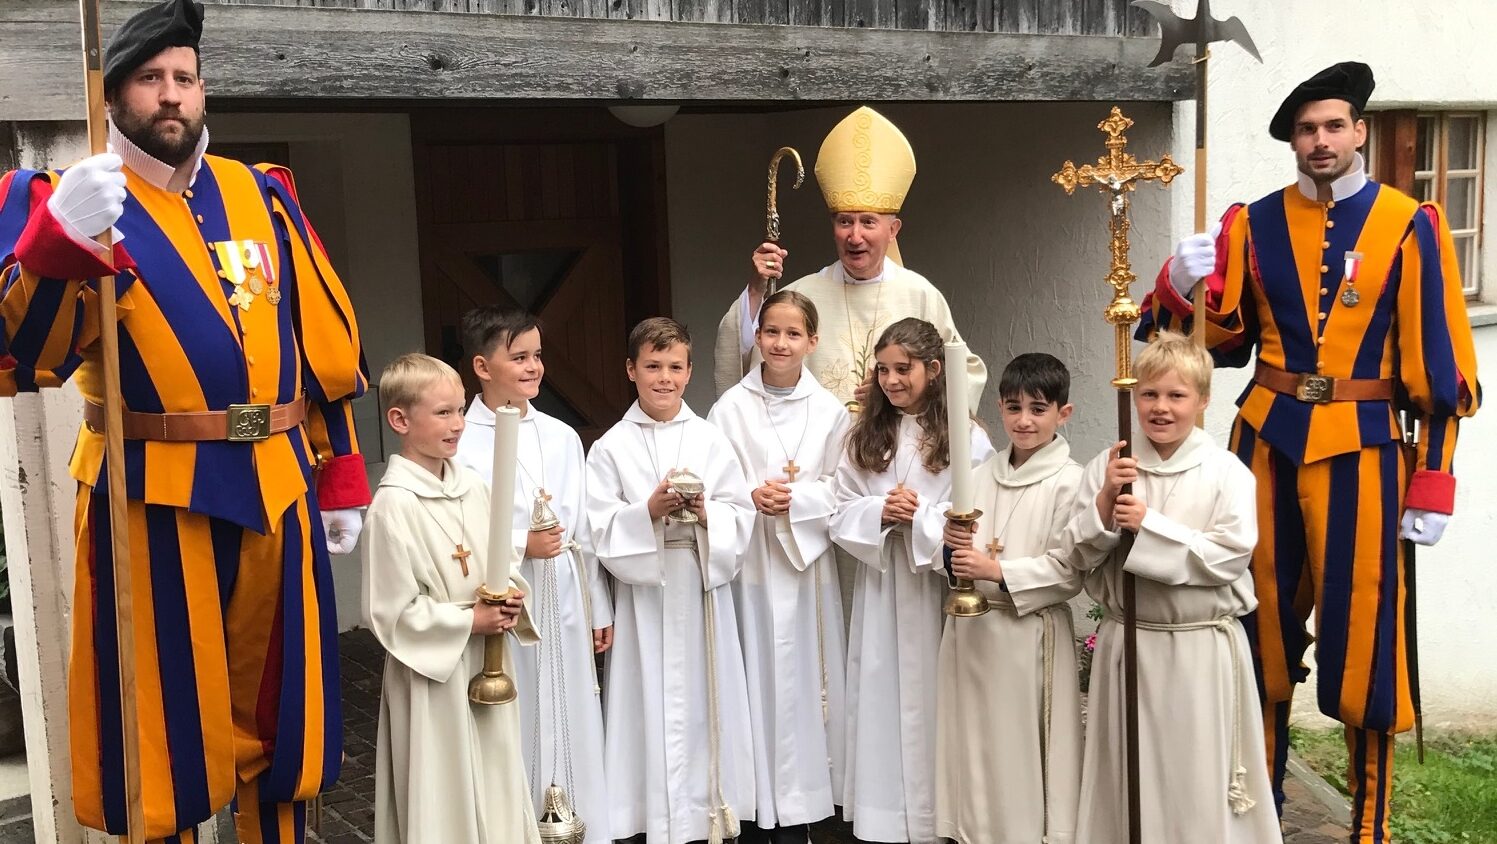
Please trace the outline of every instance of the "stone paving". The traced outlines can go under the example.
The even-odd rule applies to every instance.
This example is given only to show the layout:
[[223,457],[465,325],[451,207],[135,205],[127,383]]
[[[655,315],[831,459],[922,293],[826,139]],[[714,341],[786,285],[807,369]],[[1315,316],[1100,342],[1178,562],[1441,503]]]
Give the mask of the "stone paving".
[[[308,840],[317,844],[362,844],[372,842],[375,746],[380,682],[384,654],[370,633],[360,630],[342,634],[340,641],[345,726],[345,749],[347,756],[339,783],[324,798],[320,828],[309,833]],[[1291,777],[1285,786],[1288,798],[1284,820],[1285,844],[1340,844],[1347,840],[1346,827],[1302,779]],[[32,839],[29,800],[21,798],[0,804],[0,844],[28,844]],[[852,832],[846,824],[827,822],[812,828],[814,844],[853,844]],[[235,840],[225,818],[220,817],[220,843]]]

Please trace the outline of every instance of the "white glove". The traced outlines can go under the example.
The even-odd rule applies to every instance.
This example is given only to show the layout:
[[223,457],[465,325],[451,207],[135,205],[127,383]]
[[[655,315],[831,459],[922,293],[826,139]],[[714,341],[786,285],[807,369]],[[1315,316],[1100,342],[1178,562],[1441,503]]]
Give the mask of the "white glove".
[[122,171],[122,159],[116,154],[107,152],[86,158],[66,170],[47,204],[53,214],[66,228],[88,240],[110,229],[123,213],[123,206],[126,196],[126,178]]
[[1208,233],[1198,233],[1185,238],[1177,244],[1170,266],[1170,284],[1183,297],[1189,298],[1195,283],[1214,272],[1217,258],[1215,243],[1221,232],[1221,224],[1217,221]]
[[326,537],[327,548],[330,554],[339,555],[347,554],[353,551],[361,532],[363,521],[361,509],[350,509],[328,510],[320,513]]
[[1410,540],[1419,545],[1432,546],[1438,543],[1451,517],[1447,514],[1410,508],[1405,510],[1400,525],[1400,538]]

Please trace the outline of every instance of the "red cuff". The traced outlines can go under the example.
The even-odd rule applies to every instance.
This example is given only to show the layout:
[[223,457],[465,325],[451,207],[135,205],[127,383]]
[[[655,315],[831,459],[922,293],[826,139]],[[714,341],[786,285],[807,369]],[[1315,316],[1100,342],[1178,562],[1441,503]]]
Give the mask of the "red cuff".
[[1404,503],[1406,509],[1417,509],[1449,515],[1453,513],[1456,481],[1452,474],[1429,470],[1419,470],[1414,473],[1407,490]]
[[[103,261],[92,251],[71,240],[44,201],[34,207],[15,247],[16,258],[22,267],[39,276],[56,279],[82,279],[116,274],[116,269]],[[115,258],[118,263],[120,249],[116,248]]]
[[317,482],[317,494],[319,507],[323,512],[369,506],[371,497],[365,465],[362,456],[357,453],[336,457],[321,464]]
[[1165,261],[1156,279],[1154,294],[1157,298],[1158,303],[1176,316],[1183,319],[1190,317],[1193,313],[1193,304],[1181,296],[1170,281],[1170,267],[1174,259],[1170,258]]

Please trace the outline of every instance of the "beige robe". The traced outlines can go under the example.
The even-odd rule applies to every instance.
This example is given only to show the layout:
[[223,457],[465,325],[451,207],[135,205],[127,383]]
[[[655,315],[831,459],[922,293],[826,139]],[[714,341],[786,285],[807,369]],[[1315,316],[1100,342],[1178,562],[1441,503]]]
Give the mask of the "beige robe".
[[1058,436],[1017,468],[1010,466],[1011,447],[1004,449],[976,470],[976,507],[984,513],[975,526],[974,547],[984,550],[997,532],[1003,550],[999,553],[1007,592],[989,580],[976,583],[992,604],[989,614],[974,618],[946,618],[939,659],[936,790],[938,835],[966,844],[1073,844],[1081,775],[1082,727],[1073,623],[1068,600],[1081,590],[1082,574],[1065,562],[1059,549],[1061,535],[1072,514],[1083,469],[1071,458],[1067,440]]
[[[441,479],[412,462],[393,454],[368,511],[361,549],[364,567],[363,619],[389,653],[385,662],[378,727],[375,840],[379,844],[538,844],[539,838],[521,753],[518,704],[474,705],[467,700],[468,680],[483,668],[484,637],[472,635],[472,597],[484,580],[490,504],[486,485],[475,474],[448,460]],[[531,645],[537,640],[527,609],[511,637]],[[470,552],[467,575],[453,556],[456,536]],[[517,570],[508,584],[529,593],[529,588]],[[506,660],[506,671],[513,676],[512,660]]]
[[[804,362],[819,382],[843,403],[848,402],[873,363],[873,349],[883,329],[902,318],[917,317],[932,323],[947,342],[961,339],[944,295],[923,276],[886,259],[881,281],[851,282],[839,261],[782,287],[805,294],[816,305],[819,317],[819,347]],[[745,315],[746,295],[740,295],[721,320],[716,337],[714,379],[715,393],[719,396],[738,383],[760,359],[753,343],[752,326],[756,324],[756,315]],[[977,407],[987,376],[986,365],[974,353],[967,358],[973,407]]]
[[1124,727],[1122,595],[1125,571],[1136,575],[1142,837],[1148,844],[1265,844],[1282,841],[1267,773],[1260,706],[1247,637],[1239,619],[1257,606],[1248,565],[1257,536],[1254,478],[1233,454],[1214,444],[1206,433],[1196,429],[1168,460],[1162,460],[1145,437],[1135,437],[1141,477],[1134,490],[1150,509],[1127,557],[1117,552],[1121,534],[1105,529],[1094,502],[1105,477],[1107,452],[1088,463],[1077,499],[1077,511],[1062,537],[1074,563],[1087,571],[1086,589],[1105,609],[1093,660],[1077,839],[1088,844],[1120,844],[1127,840],[1127,802]]

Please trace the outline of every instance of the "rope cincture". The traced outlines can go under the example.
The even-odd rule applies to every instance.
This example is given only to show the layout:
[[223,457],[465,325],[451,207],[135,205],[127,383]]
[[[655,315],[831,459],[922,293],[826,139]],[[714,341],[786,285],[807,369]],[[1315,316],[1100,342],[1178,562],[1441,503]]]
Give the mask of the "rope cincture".
[[738,837],[740,833],[739,822],[723,795],[720,756],[721,731],[716,648],[717,640],[715,603],[713,599],[713,590],[704,590],[704,625],[706,637],[706,657],[708,673],[709,761],[710,766],[708,800],[716,803],[709,810],[708,844],[722,844],[726,841]]
[[[1256,806],[1256,802],[1247,792],[1245,779],[1247,771],[1242,762],[1241,734],[1243,689],[1239,688],[1234,696],[1231,756],[1227,794],[1228,803],[1234,815],[1241,816]],[[1171,623],[1136,621],[1138,629],[1160,632],[1184,632],[1198,630],[1216,630],[1227,637],[1231,654],[1231,664],[1234,681],[1241,686],[1242,655],[1237,637],[1233,635],[1235,618],[1227,616],[1207,621]]]

